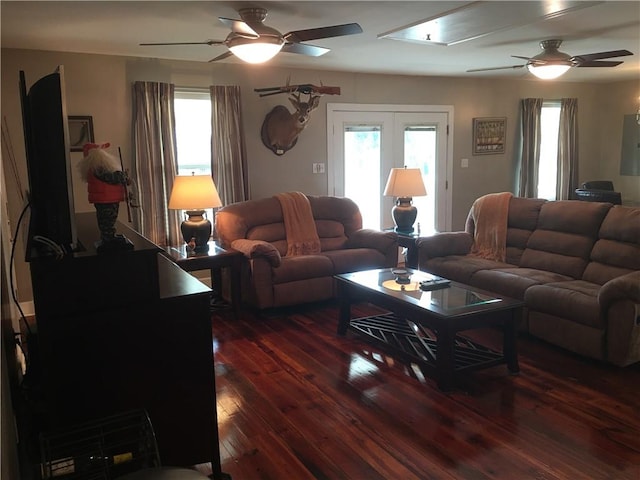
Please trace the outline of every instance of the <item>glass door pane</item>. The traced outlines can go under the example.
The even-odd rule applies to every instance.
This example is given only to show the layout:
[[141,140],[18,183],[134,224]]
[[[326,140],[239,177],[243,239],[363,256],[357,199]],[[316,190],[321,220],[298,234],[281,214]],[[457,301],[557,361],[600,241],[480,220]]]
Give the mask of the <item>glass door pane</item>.
[[418,233],[429,233],[435,231],[435,198],[436,186],[435,179],[436,143],[436,126],[411,126],[404,129],[404,165],[408,168],[417,168],[421,170],[423,179],[427,192],[427,196],[413,197],[413,205],[418,209],[418,215],[413,230]]
[[380,215],[381,207],[380,203],[381,199],[380,194],[382,188],[380,175],[381,161],[381,126],[344,126],[344,195],[357,203],[362,215],[364,228],[379,229],[381,224]]

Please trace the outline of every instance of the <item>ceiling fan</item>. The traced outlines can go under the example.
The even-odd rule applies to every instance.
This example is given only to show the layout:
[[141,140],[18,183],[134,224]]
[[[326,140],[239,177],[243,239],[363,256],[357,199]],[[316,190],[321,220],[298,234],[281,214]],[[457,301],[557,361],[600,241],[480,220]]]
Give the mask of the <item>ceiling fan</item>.
[[552,79],[558,77],[567,71],[570,67],[614,67],[624,62],[621,61],[601,61],[604,59],[633,55],[633,53],[627,50],[621,50],[602,52],[572,56],[558,50],[563,41],[559,39],[552,39],[539,42],[543,52],[533,57],[528,57],[512,55],[515,58],[527,60],[526,64],[501,67],[493,67],[467,70],[467,72],[474,72],[507,69],[518,69],[526,66],[528,70],[539,78],[546,79]]
[[292,31],[284,34],[264,24],[267,13],[267,9],[256,7],[239,9],[240,20],[219,17],[220,21],[232,30],[225,40],[209,40],[201,42],[142,43],[141,46],[173,45],[223,45],[227,47],[228,51],[210,60],[211,62],[221,60],[234,54],[243,60],[250,63],[261,63],[270,59],[281,51],[312,56],[320,56],[328,52],[327,48],[301,43],[307,41],[361,33],[362,29],[359,24],[355,23]]

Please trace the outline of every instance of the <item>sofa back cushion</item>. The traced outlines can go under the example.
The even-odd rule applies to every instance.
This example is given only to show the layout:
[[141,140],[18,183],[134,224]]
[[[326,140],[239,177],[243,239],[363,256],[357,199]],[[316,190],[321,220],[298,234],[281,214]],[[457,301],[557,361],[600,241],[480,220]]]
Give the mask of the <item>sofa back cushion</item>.
[[589,260],[592,248],[598,237],[598,233],[603,220],[612,205],[606,203],[584,202],[573,200],[545,202],[540,209],[537,228],[531,234],[521,259],[520,266],[553,272],[577,279],[581,278]]
[[[513,196],[510,200],[509,205],[507,230],[506,247],[506,262],[515,265],[519,265],[523,253],[529,238],[536,227],[541,206],[547,201],[543,199],[532,199]],[[471,210],[466,220],[465,231],[473,235],[475,231],[475,226]]]
[[268,242],[274,245],[279,252],[281,256],[286,255],[287,250],[287,246],[285,229],[283,221],[277,223],[273,223],[261,225],[257,225],[249,228],[246,233],[246,238],[250,240],[260,240]]
[[617,205],[609,210],[599,230],[598,239],[592,249],[590,261],[585,270],[582,279],[594,283],[602,285],[615,277],[640,269],[640,208],[621,206]]
[[[231,242],[237,239],[263,240],[273,244],[282,255],[286,254],[287,249],[286,234],[280,202],[274,197],[244,201],[225,206],[217,212],[215,221],[216,225],[216,233],[223,246],[230,246]],[[321,245],[321,251],[334,250],[344,248],[349,236],[354,232],[362,228],[362,218],[358,206],[350,199],[341,197],[319,196],[307,196],[309,200]]]
[[506,262],[515,265],[520,265],[522,256],[532,233],[537,227],[540,210],[546,200],[542,199],[532,199],[517,197],[512,197],[510,201],[508,217],[508,223],[506,245]]

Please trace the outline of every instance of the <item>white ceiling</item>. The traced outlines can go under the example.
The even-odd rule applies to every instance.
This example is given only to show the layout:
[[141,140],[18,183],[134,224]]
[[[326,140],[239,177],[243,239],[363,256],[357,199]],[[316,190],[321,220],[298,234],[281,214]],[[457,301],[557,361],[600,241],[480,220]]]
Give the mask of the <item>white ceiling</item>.
[[[310,1],[286,2],[190,1],[42,1],[13,1],[1,0],[1,47],[105,54],[207,62],[225,51],[227,47],[200,45],[142,47],[138,43],[190,41],[224,40],[229,32],[217,17],[238,18],[237,9],[249,6],[260,6],[269,10],[265,24],[282,32],[356,22],[363,27],[363,34],[312,41],[307,43],[330,48],[330,52],[319,58],[281,52],[271,63],[282,67],[430,76],[460,76],[470,78],[534,78],[524,69],[468,73],[467,69],[519,65],[526,61],[510,57],[516,55],[531,57],[540,53],[539,40],[554,38],[563,39],[562,51],[571,55],[626,49],[635,55],[618,58],[625,63],[614,68],[573,68],[559,81],[592,82],[640,79],[640,1],[603,1],[555,18],[534,21],[449,46],[418,44],[389,39],[380,39],[378,35],[434,17],[473,2],[451,1]],[[479,23],[485,24],[496,16],[493,9],[479,1],[474,7]],[[502,2],[521,5],[525,12],[527,2]],[[222,61],[231,63],[240,62],[234,56]]]

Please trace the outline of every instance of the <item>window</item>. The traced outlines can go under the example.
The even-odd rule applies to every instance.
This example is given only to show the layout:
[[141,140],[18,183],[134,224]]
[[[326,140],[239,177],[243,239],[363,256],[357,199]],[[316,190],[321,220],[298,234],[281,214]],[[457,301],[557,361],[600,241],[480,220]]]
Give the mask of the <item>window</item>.
[[[194,174],[198,175],[211,174],[211,99],[209,91],[205,89],[180,89],[176,88],[174,102],[178,175],[189,175]],[[214,218],[212,209],[206,209],[206,217],[211,220]]]
[[178,175],[199,174],[211,174],[211,101],[209,92],[205,90],[188,90],[176,89],[174,104],[176,128]]
[[381,220],[379,203],[371,200],[371,192],[380,192],[382,188],[379,172],[381,159],[380,150],[380,140],[381,126],[359,126],[353,125],[344,127],[345,173],[345,179],[352,180],[357,179],[357,181],[345,181],[344,194],[359,206],[363,220],[363,227],[375,229],[380,228]]
[[556,200],[557,175],[558,165],[558,142],[560,115],[561,106],[560,101],[545,101],[542,106],[541,113],[541,133],[540,156],[538,171],[537,197],[549,200]]

